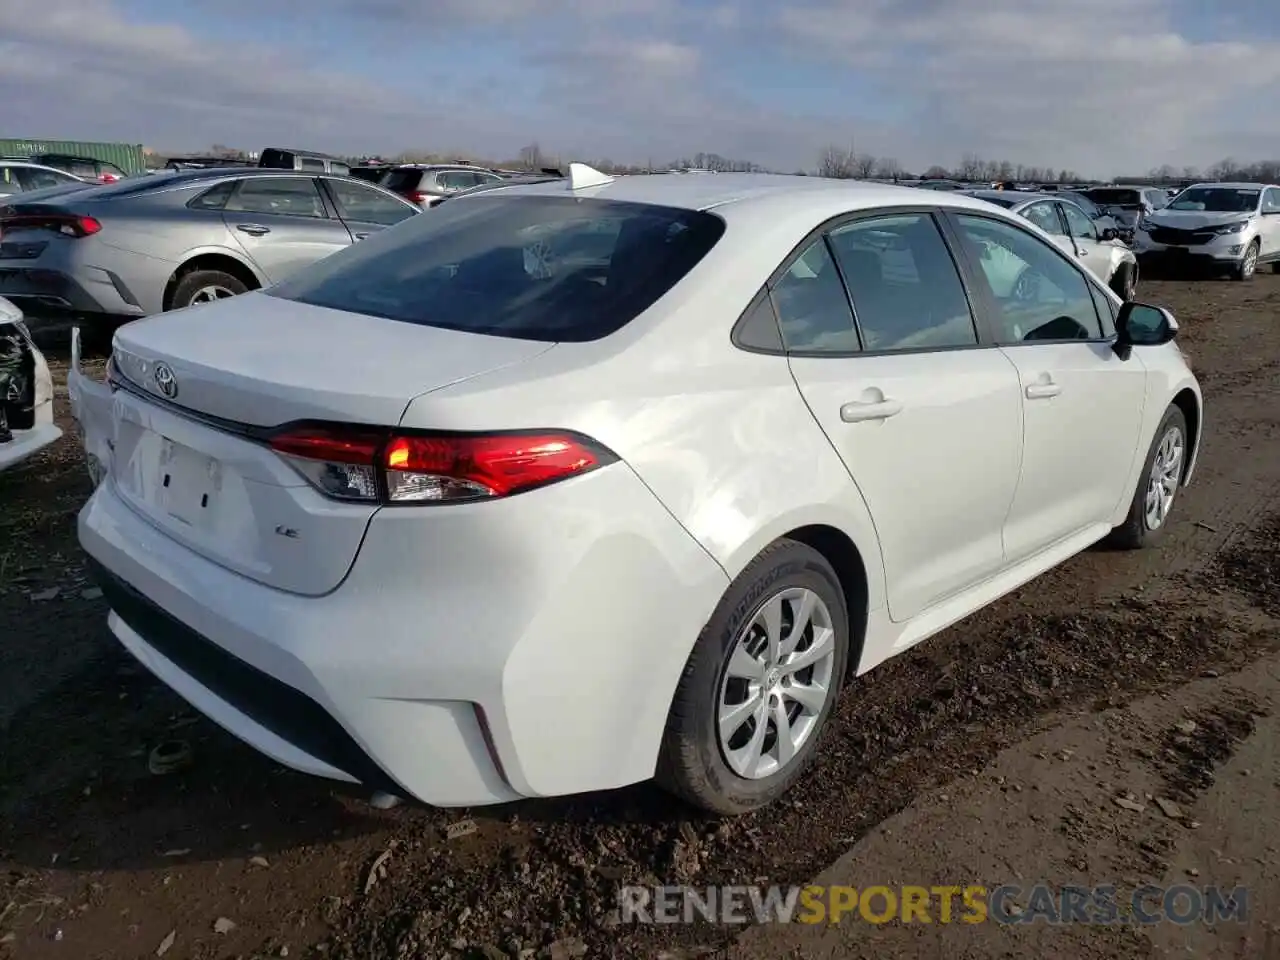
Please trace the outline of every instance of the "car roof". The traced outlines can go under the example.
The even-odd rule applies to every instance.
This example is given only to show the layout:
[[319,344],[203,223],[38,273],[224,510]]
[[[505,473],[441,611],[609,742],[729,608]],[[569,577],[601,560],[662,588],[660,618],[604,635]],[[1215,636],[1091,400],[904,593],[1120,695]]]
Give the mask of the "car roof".
[[1049,193],[1044,192],[1028,191],[998,190],[989,189],[964,191],[967,195],[983,199],[996,199],[1007,200],[1013,197],[1013,203],[1020,205],[1042,200],[1059,200],[1065,191],[1060,191]]
[[456,163],[400,163],[391,165],[396,169],[437,170],[450,170],[475,171],[487,173],[494,173],[490,169],[476,164]]
[[261,153],[274,150],[285,154],[289,154],[299,157],[335,161],[346,163],[348,162],[342,158],[311,150],[270,146],[262,149]]
[[1260,190],[1270,186],[1276,186],[1273,184],[1254,182],[1225,182],[1207,181],[1193,184],[1184,189],[1201,188],[1219,188],[1243,190],[1246,189],[1256,189]]
[[[781,198],[812,215],[815,223],[845,211],[909,205],[952,206],[989,210],[990,205],[953,191],[943,192],[863,181],[775,174],[720,174],[694,177],[676,172],[616,178],[602,185],[577,189],[571,195],[626,202],[645,203],[699,211],[732,206],[739,212],[758,204],[771,205]],[[509,183],[485,192],[487,196],[507,191],[511,194],[553,196],[570,194],[571,177],[534,184]]]

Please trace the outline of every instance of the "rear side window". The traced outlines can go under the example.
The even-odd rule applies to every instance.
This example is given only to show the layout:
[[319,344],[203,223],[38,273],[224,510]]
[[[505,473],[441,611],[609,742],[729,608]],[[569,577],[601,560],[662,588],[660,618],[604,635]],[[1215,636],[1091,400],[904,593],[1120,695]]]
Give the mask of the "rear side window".
[[964,287],[949,250],[933,218],[926,213],[857,220],[830,233],[830,241],[852,297],[857,326],[867,351],[939,349],[977,345],[977,335]]
[[391,171],[387,174],[382,184],[386,188],[395,192],[406,192],[417,190],[424,171],[413,169],[400,169]]
[[224,210],[228,200],[234,192],[239,181],[231,180],[218,184],[196,197],[188,203],[188,208],[200,210]]
[[11,194],[21,192],[24,188],[22,183],[20,182],[16,168],[5,166],[0,166],[0,187],[6,193]]
[[404,201],[362,184],[339,180],[328,180],[327,184],[337,204],[339,215],[346,220],[390,226],[417,214],[418,208]]
[[449,204],[315,263],[270,290],[271,295],[308,304],[433,327],[548,342],[595,340],[617,331],[655,303],[694,268],[725,232],[723,220],[709,213],[658,206],[569,197],[479,195]]
[[325,172],[325,165],[324,161],[312,158],[304,158],[300,159],[298,166],[301,171],[316,172]]
[[294,159],[293,155],[279,149],[269,148],[262,152],[259,163],[259,167],[282,169],[294,169]]
[[224,209],[229,212],[264,214],[320,219],[327,216],[315,182],[312,178],[267,176],[251,178],[241,181],[236,192],[225,205]]

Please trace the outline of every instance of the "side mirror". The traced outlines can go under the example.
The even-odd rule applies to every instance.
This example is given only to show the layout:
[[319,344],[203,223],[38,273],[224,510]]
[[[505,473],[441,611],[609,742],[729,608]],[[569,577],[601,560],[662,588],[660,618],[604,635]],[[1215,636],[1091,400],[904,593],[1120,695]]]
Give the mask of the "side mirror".
[[1119,236],[1118,230],[1108,227],[1102,230],[1100,234],[1100,239],[1105,242],[1116,240]]
[[1128,359],[1134,346],[1159,346],[1174,341],[1178,331],[1178,324],[1172,313],[1164,308],[1136,302],[1126,302],[1121,308],[1116,320],[1117,337],[1113,350],[1123,361]]

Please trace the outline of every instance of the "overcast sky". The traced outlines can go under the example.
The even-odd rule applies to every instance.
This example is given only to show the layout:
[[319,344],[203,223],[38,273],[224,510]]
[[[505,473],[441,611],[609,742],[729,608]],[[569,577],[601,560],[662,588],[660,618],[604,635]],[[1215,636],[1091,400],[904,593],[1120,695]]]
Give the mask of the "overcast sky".
[[964,152],[1097,176],[1139,172],[1163,163],[1206,166],[1230,155],[1238,160],[1280,158],[1280,21],[1275,0],[808,0],[596,0],[14,0],[0,0],[0,136],[129,141],[171,150],[199,150],[217,142],[249,149],[278,144],[345,153],[396,153],[403,150],[466,151],[495,159],[511,158],[530,140],[563,157],[659,162],[703,150],[783,169],[814,168],[821,145],[834,141],[920,169],[934,162],[953,166]]

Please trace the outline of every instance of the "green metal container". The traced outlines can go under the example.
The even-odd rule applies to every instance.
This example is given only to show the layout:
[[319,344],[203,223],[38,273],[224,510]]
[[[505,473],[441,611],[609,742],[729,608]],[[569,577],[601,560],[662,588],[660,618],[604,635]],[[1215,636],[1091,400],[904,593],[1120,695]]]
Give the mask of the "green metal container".
[[146,167],[142,144],[135,144],[11,138],[0,140],[0,156],[27,156],[44,153],[61,154],[94,159],[113,164],[128,174],[138,174],[144,172]]

